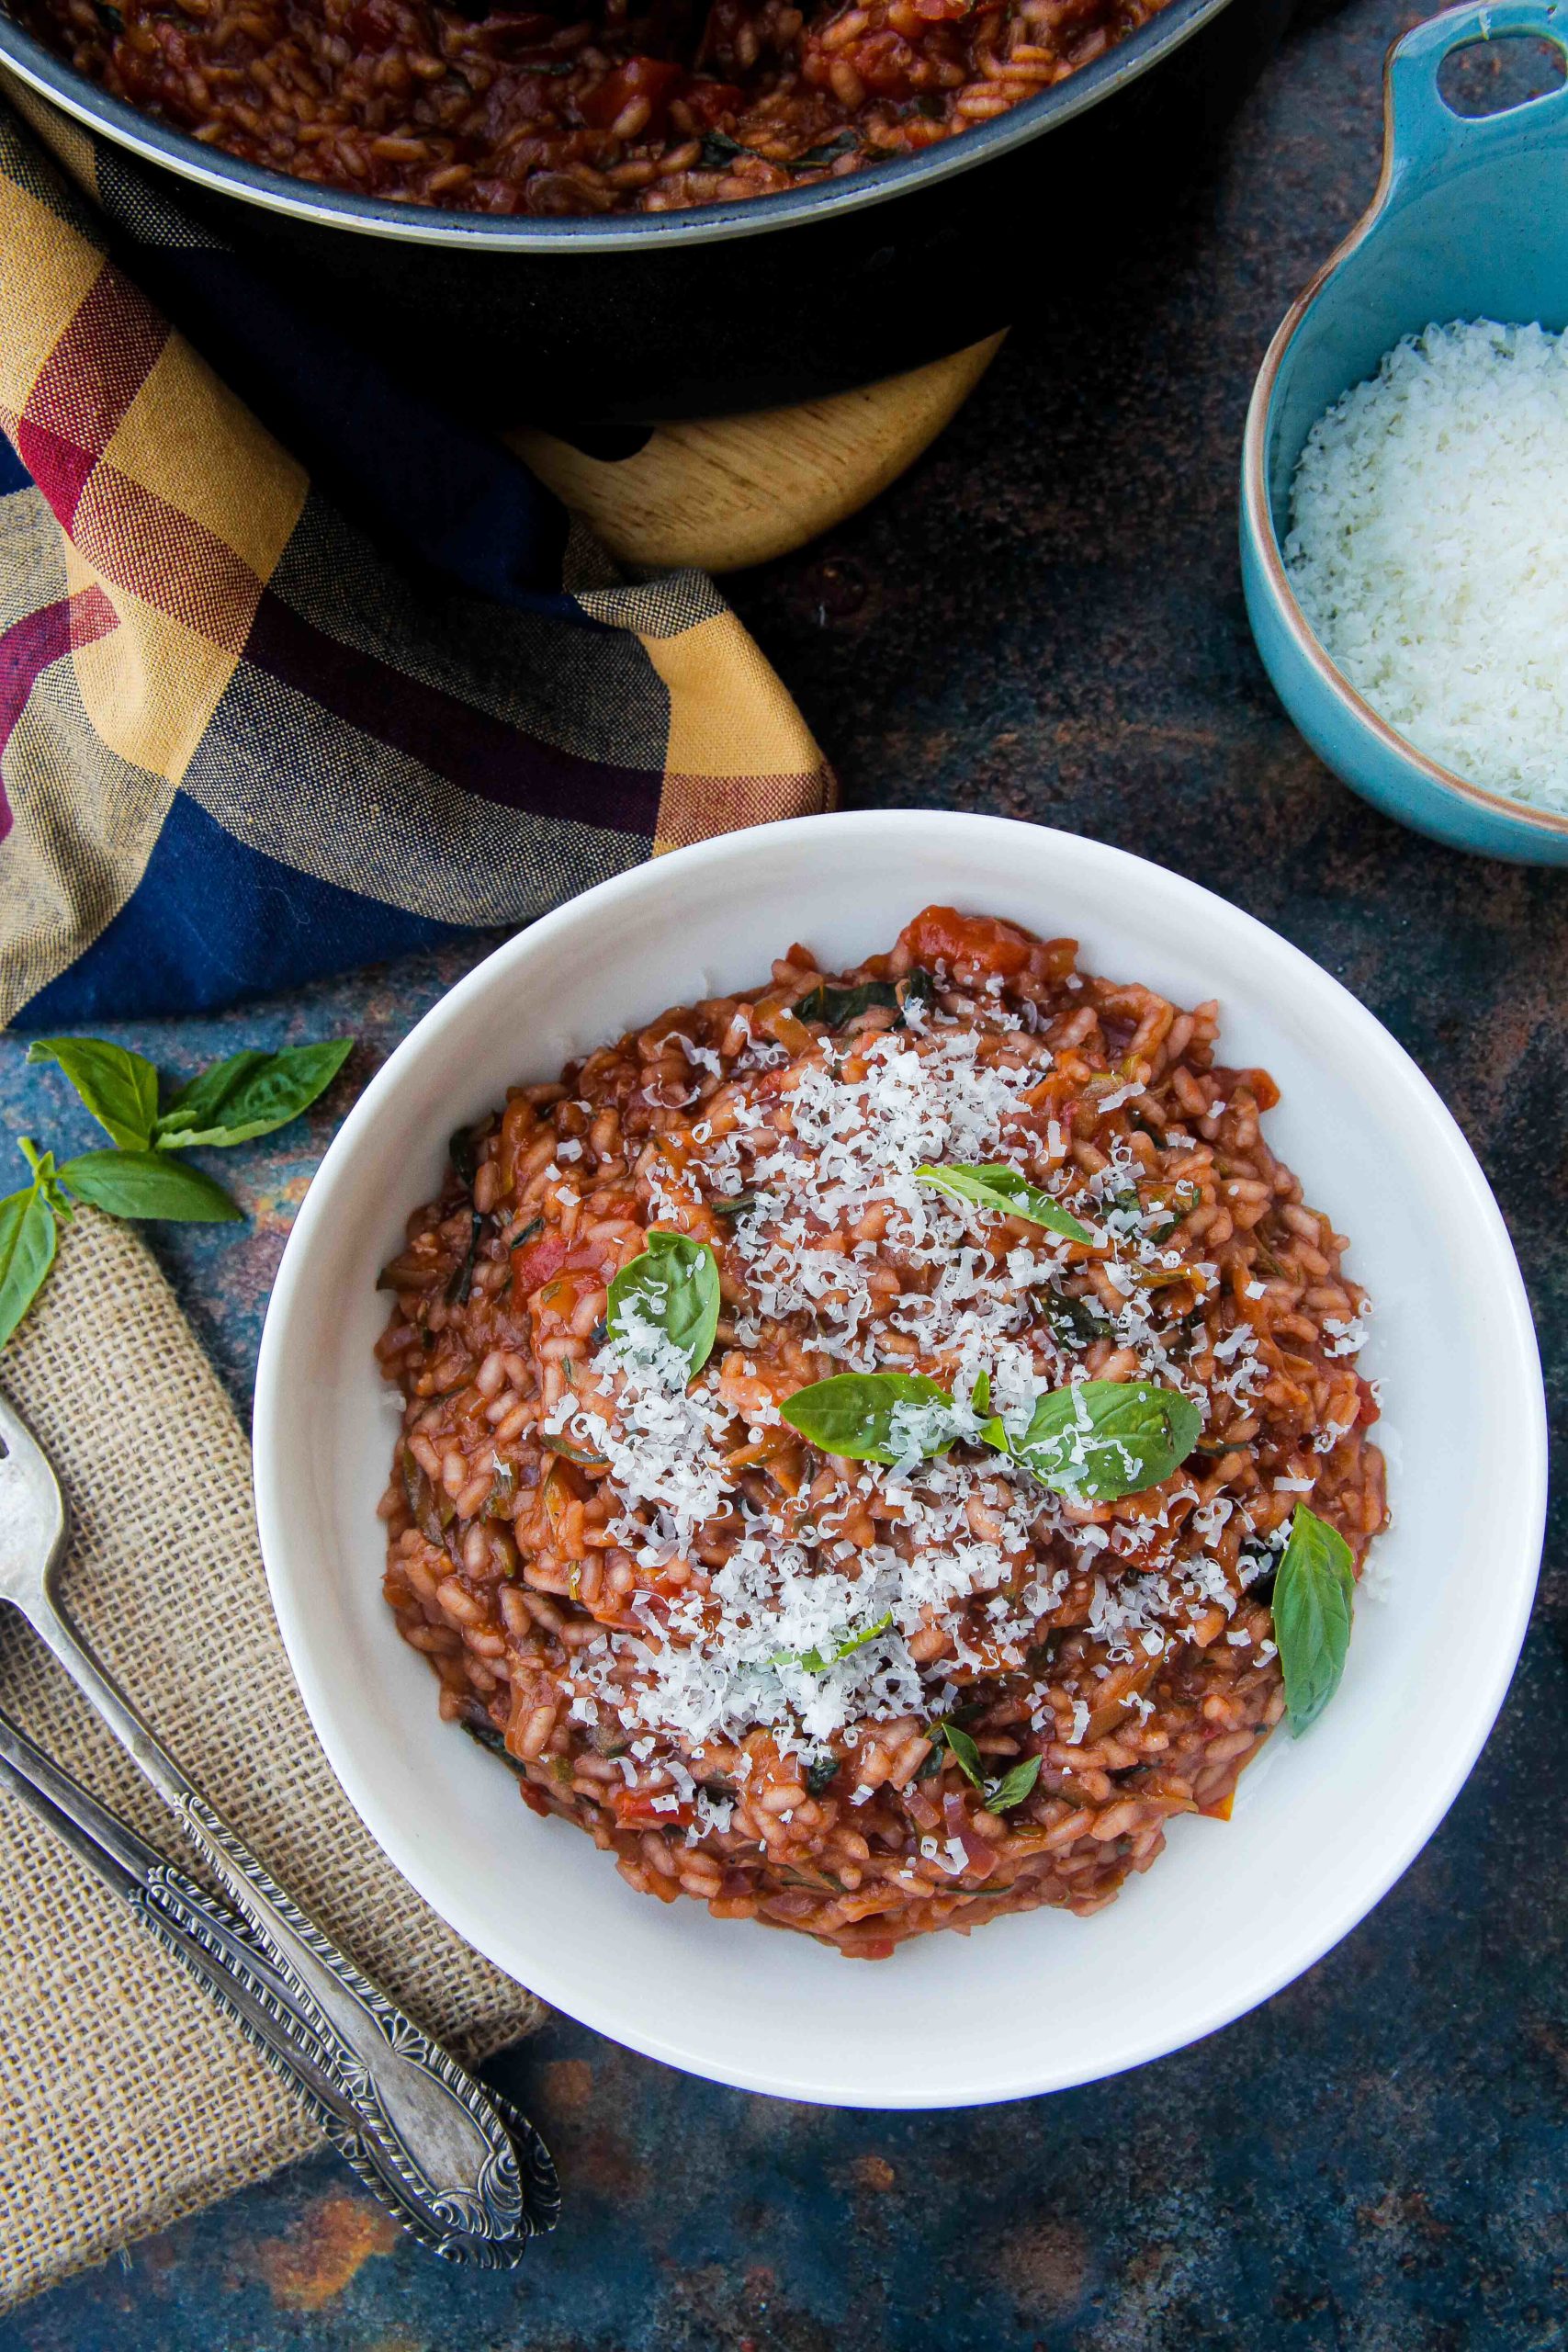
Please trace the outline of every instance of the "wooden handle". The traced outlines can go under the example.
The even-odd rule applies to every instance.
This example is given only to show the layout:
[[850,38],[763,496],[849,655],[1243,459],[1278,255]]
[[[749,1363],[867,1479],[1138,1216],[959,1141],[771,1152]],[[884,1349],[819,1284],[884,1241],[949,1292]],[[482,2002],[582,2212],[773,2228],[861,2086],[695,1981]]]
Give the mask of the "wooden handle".
[[584,517],[614,555],[638,567],[732,571],[795,549],[854,513],[900,475],[947,424],[982,377],[1005,338],[1000,333],[953,356],[875,384],[815,401],[746,415],[660,425],[646,447],[630,458],[609,461],[590,458],[547,434],[529,429],[511,436],[513,445],[563,502]]

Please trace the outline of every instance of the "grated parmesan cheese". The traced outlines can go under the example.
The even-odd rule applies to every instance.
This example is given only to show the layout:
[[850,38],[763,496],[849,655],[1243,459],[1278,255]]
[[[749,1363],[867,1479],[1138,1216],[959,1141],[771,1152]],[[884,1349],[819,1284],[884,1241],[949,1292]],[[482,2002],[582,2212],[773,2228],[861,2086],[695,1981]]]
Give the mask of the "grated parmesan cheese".
[[[639,1760],[769,1725],[782,1752],[814,1758],[833,1739],[852,1751],[860,1725],[945,1710],[962,1695],[943,1674],[1019,1672],[1028,1668],[1039,1622],[1087,1570],[1093,1572],[1088,1626],[1106,1655],[1098,1675],[1155,1657],[1216,1605],[1231,1616],[1237,1596],[1215,1550],[1237,1506],[1225,1497],[1109,1520],[1045,1488],[1006,1455],[925,1457],[920,1408],[905,1411],[903,1460],[847,1465],[830,1500],[782,1528],[776,1513],[757,1509],[727,1456],[738,1407],[726,1384],[744,1378],[743,1422],[754,1445],[781,1418],[758,1374],[758,1358],[782,1324],[842,1369],[866,1372],[899,1360],[932,1372],[952,1396],[960,1433],[974,1436],[991,1413],[1020,1433],[1042,1396],[1084,1376],[1082,1333],[1057,1334],[1038,1296],[1072,1262],[1070,1243],[1041,1227],[997,1259],[992,1213],[932,1189],[914,1170],[940,1160],[1018,1164],[1092,1230],[1100,1248],[1093,1330],[1131,1359],[1134,1375],[1183,1390],[1208,1414],[1211,1392],[1243,1400],[1265,1375],[1253,1327],[1244,1320],[1213,1347],[1203,1378],[1171,1347],[1156,1276],[1179,1270],[1201,1295],[1218,1286],[1219,1267],[1161,1246],[1169,1210],[1139,1198],[1138,1166],[1123,1139],[1111,1139],[1104,1166],[1085,1176],[1059,1122],[1034,1126],[1025,1100],[1052,1064],[1028,1022],[990,998],[982,1030],[913,1001],[905,1027],[823,1043],[789,1070],[784,1090],[726,1086],[725,1114],[694,1125],[697,1157],[682,1170],[650,1160],[649,1222],[681,1224],[695,1170],[706,1198],[747,1201],[730,1227],[745,1295],[728,1304],[734,1350],[716,1352],[696,1378],[660,1329],[627,1306],[539,1426],[605,1463],[606,1537],[644,1572],[633,1623],[594,1634],[573,1652],[571,1713],[583,1722],[613,1711]],[[694,1835],[728,1822],[732,1802],[701,1788],[675,1757],[666,1813],[691,1806]],[[729,1077],[770,1071],[789,1059],[769,1038],[750,1037]],[[910,1644],[939,1619],[953,1643],[934,1679]],[[717,1057],[675,1032],[689,1067],[714,1080]],[[1075,1696],[1067,1744],[1087,1739],[1091,1710]],[[1032,1702],[1038,1728],[1057,1729],[1041,1685]],[[1256,1547],[1243,1577],[1272,1566],[1272,1552]],[[863,1781],[847,1795],[859,1807],[876,1792]],[[888,1287],[890,1262],[913,1277]],[[1126,1083],[1107,1106],[1143,1090]]]
[[1375,377],[1346,392],[1312,429],[1298,466],[1284,561],[1304,617],[1349,684],[1412,745],[1467,781],[1543,808],[1568,813],[1568,575],[1559,520],[1568,487],[1568,352],[1562,335],[1484,320],[1429,326],[1387,353]]

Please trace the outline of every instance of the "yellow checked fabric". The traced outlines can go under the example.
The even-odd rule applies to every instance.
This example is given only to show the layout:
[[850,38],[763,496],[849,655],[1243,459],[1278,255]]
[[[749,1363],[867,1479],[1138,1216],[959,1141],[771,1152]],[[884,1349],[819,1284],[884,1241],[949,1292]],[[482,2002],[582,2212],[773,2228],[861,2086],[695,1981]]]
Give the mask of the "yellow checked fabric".
[[[0,423],[32,481],[0,497],[0,1023],[13,1019],[76,965],[101,975],[94,1001],[118,1011],[177,1011],[420,943],[419,924],[488,926],[518,922],[658,851],[830,804],[831,777],[798,711],[768,662],[705,574],[626,584],[578,526],[544,588],[503,602],[429,572],[328,500],[107,252],[111,225],[120,252],[220,248],[113,151],[2,76],[15,111],[0,101]],[[211,906],[182,894],[181,920],[194,936],[185,965],[158,936],[158,995],[122,1001],[151,965],[134,953],[137,924],[157,938],[161,875],[175,868],[213,875]],[[311,951],[291,967],[248,930],[281,892]],[[26,1017],[58,1020],[54,998]]]

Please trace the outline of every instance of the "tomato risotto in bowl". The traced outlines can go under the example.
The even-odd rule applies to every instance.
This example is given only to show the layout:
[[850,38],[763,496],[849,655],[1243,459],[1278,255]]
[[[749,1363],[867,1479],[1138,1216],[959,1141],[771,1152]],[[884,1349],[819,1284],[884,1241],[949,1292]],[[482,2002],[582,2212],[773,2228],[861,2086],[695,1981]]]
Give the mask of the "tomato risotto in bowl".
[[654,2056],[749,2086],[865,2106],[1010,2097],[1114,2071],[1218,2026],[1309,1963],[1374,1902],[1440,1818],[1501,1702],[1539,1558],[1542,1413],[1528,1315],[1496,1208],[1448,1114],[1371,1016],[1293,948],[1194,886],[1105,846],[994,820],[861,814],[758,830],[681,853],[601,887],[501,949],[425,1017],[350,1115],[299,1216],[270,1309],[257,1387],[257,1496],[275,1603],[307,1702],[355,1808],[445,1919],[550,2001]]
[[1346,1244],[1264,1139],[1274,1081],[1224,1062],[1217,1011],[1079,969],[1075,943],[931,905],[883,952],[833,975],[793,944],[751,988],[668,1010],[454,1136],[446,1182],[380,1278],[396,1303],[378,1353],[403,1404],[388,1517],[387,1594],[405,1636],[439,1673],[442,1710],[515,1764],[525,1803],[580,1823],[644,1893],[813,1934],[849,1954],[884,1958],[906,1937],[1048,1904],[1093,1913],[1158,1855],[1173,1815],[1227,1813],[1239,1769],[1287,1711],[1304,1725],[1339,1677],[1358,1561],[1385,1516],[1374,1390],[1356,1371],[1365,1297],[1340,1265]]

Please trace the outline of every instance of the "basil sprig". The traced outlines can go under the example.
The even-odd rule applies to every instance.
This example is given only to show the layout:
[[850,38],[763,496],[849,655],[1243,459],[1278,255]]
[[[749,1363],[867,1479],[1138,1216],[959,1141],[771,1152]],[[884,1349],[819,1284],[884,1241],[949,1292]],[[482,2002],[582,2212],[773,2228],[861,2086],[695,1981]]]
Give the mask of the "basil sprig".
[[[986,1419],[977,1433],[981,1442],[1020,1462],[1043,1485],[1076,1500],[1110,1500],[1158,1485],[1190,1455],[1202,1429],[1198,1407],[1180,1392],[1154,1384],[1088,1381],[1049,1393],[1037,1401],[1027,1430],[1012,1436],[998,1416]],[[783,1419],[825,1453],[891,1465],[916,1451],[922,1459],[946,1452],[966,1430],[949,1395],[923,1374],[846,1373],[797,1390],[781,1408]],[[983,1374],[973,1393],[971,1412],[986,1413],[990,1385]]]
[[354,1040],[339,1039],[270,1053],[248,1048],[220,1062],[180,1089],[160,1114],[158,1069],[144,1056],[108,1041],[87,1037],[35,1038],[27,1051],[28,1063],[58,1067],[114,1147],[87,1151],[60,1163],[24,1136],[17,1139],[34,1176],[30,1185],[0,1200],[0,1346],[4,1346],[46,1280],[56,1253],[58,1222],[72,1216],[68,1195],[118,1217],[184,1222],[237,1222],[244,1214],[213,1178],[173,1155],[191,1145],[232,1146],[281,1126],[313,1102],[341,1069]]
[[829,1455],[890,1464],[907,1457],[915,1440],[914,1449],[921,1457],[940,1453],[955,1441],[952,1398],[926,1375],[882,1373],[837,1374],[795,1392],[780,1408],[783,1419]]
[[1092,1245],[1093,1236],[1084,1225],[1014,1168],[1001,1163],[919,1165],[914,1175],[935,1190],[1007,1216],[1023,1218],[1079,1244]]
[[1283,1678],[1288,1718],[1292,1735],[1299,1737],[1316,1721],[1338,1688],[1350,1639],[1355,1580],[1352,1554],[1343,1535],[1301,1503],[1293,1513],[1289,1539],[1276,1574],[1272,1603],[1276,1643]]
[[[1199,1406],[1179,1391],[1152,1383],[1089,1380],[1048,1393],[1038,1400],[1026,1431],[1010,1439],[1009,1449],[1043,1484],[1077,1500],[1112,1500],[1159,1485],[1190,1454],[1201,1430]],[[991,1422],[986,1434],[996,1444],[1000,1423]]]
[[931,1727],[971,1782],[982,1793],[985,1809],[997,1815],[1012,1809],[1028,1798],[1038,1780],[1042,1760],[1039,1754],[1021,1759],[996,1780],[987,1777],[979,1749],[972,1736],[947,1719]]
[[688,1380],[703,1369],[714,1346],[720,1307],[720,1289],[716,1261],[710,1245],[665,1228],[650,1228],[645,1250],[621,1268],[609,1284],[606,1322],[609,1338],[635,1346],[639,1329],[652,1324],[686,1361]]
[[272,1052],[243,1050],[210,1067],[179,1091],[154,1124],[153,1140],[160,1150],[183,1149],[202,1146],[227,1148],[269,1133],[298,1116],[325,1091],[352,1050],[353,1039],[342,1037]]

